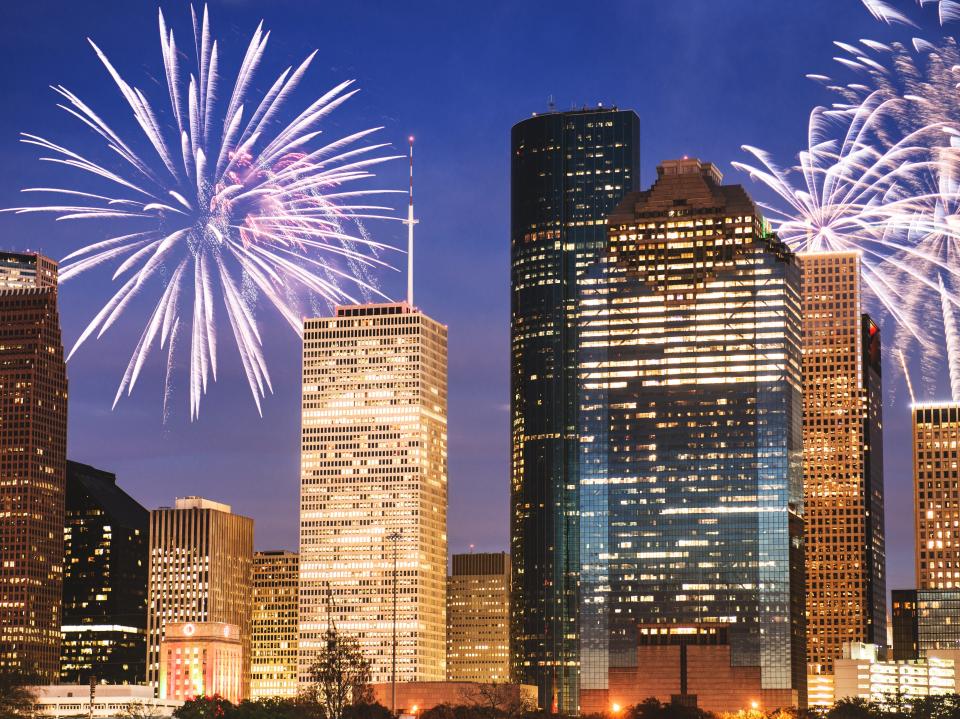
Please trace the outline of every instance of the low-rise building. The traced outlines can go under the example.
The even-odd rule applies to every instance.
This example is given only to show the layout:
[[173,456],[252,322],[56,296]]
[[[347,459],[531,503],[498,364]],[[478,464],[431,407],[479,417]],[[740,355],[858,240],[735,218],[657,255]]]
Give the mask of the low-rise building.
[[155,698],[151,687],[136,685],[108,685],[98,684],[93,686],[93,709],[91,713],[91,686],[87,684],[33,686],[31,690],[34,695],[34,713],[39,716],[61,719],[92,716],[96,719],[113,719],[117,717],[136,715],[159,717],[168,717],[184,702],[176,700]]
[[238,703],[244,699],[243,677],[244,673],[242,643],[237,625],[215,622],[166,623],[160,650],[159,694],[161,698],[184,701],[199,696],[209,696],[218,695],[234,703]]
[[836,660],[834,667],[834,700],[857,698],[889,705],[921,697],[959,692],[957,666],[960,661],[960,650],[931,651],[924,659],[908,660],[888,659],[884,650],[876,645],[855,642],[843,645],[843,658]]

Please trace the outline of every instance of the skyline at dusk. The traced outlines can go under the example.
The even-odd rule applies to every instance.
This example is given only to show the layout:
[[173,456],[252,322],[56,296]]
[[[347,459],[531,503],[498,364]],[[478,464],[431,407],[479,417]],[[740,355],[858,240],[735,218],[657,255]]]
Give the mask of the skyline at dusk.
[[[510,127],[536,112],[611,105],[636,111],[640,119],[640,190],[651,186],[659,162],[688,155],[717,165],[727,184],[741,184],[757,201],[773,198],[730,162],[749,160],[740,145],[764,147],[784,167],[805,147],[809,110],[836,98],[805,74],[833,72],[836,41],[909,39],[912,34],[942,35],[934,13],[916,11],[922,30],[879,24],[857,0],[769,3],[753,2],[613,3],[587,14],[574,2],[544,6],[497,2],[476,6],[424,3],[410,9],[380,2],[321,7],[305,3],[233,1],[208,3],[228,71],[233,72],[259,20],[271,34],[257,91],[264,92],[281,69],[320,49],[300,89],[308,100],[351,78],[362,91],[325,121],[333,137],[378,125],[389,154],[405,154],[408,135],[416,136],[416,306],[449,328],[449,552],[509,550],[509,303]],[[80,349],[70,362],[69,458],[115,473],[120,486],[147,507],[171,506],[177,496],[203,495],[256,520],[256,549],[297,549],[298,517],[301,342],[274,310],[259,314],[274,391],[263,400],[263,419],[257,416],[235,348],[223,344],[219,379],[209,387],[197,420],[191,424],[185,366],[180,366],[170,421],[162,424],[163,358],[151,356],[132,395],[109,408],[150,306],[136,300],[132,315]],[[0,63],[9,68],[0,81],[7,108],[0,118],[0,152],[6,171],[0,179],[0,207],[25,205],[20,187],[55,186],[62,170],[37,161],[35,148],[19,143],[18,133],[29,132],[103,155],[87,131],[54,107],[58,99],[48,86],[63,84],[129,131],[129,112],[85,39],[95,40],[126,78],[152,97],[164,98],[155,2],[82,5],[64,1],[5,7],[0,37]],[[866,301],[884,336],[884,417],[888,590],[914,586],[911,420],[906,388],[893,351],[891,322]],[[0,233],[5,249],[40,251],[56,259],[107,235],[99,222],[57,224],[50,216],[1,214]],[[60,317],[67,351],[106,298],[111,271],[98,270],[67,281],[60,289]],[[918,399],[948,399],[946,373],[914,356],[910,370]],[[405,256],[397,251],[388,257],[397,270],[378,273],[385,293],[398,301],[405,293]],[[405,190],[407,165],[401,159],[378,168],[372,186]],[[368,223],[373,238],[404,249],[407,229],[399,221]],[[189,7],[184,1],[160,4],[177,37],[189,37]],[[397,219],[404,218],[406,197],[393,199]]]

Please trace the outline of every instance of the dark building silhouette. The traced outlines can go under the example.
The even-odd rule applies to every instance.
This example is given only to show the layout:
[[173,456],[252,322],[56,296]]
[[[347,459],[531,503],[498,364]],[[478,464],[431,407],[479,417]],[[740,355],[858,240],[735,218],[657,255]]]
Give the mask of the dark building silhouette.
[[581,280],[579,312],[579,574],[580,711],[605,713],[612,705],[629,706],[650,697],[698,704],[710,712],[737,712],[748,699],[767,709],[805,704],[800,271],[793,253],[774,235],[741,185],[725,185],[714,165],[687,158],[661,163],[655,184],[647,191],[628,194],[609,218],[609,245],[602,259]]
[[511,350],[512,606],[512,665],[516,681],[538,685],[540,706],[575,713],[578,703],[577,581],[579,572],[577,527],[576,430],[576,313],[580,276],[606,246],[606,216],[627,192],[637,189],[639,178],[639,120],[635,112],[601,108],[536,115],[513,126],[511,137]]
[[149,512],[117,486],[115,475],[84,464],[67,461],[66,518],[64,530],[64,552],[63,617],[60,680],[64,683],[87,683],[92,676],[103,684],[140,684],[146,680],[146,639]]
[[892,591],[893,660],[913,660],[925,658],[930,651],[945,650],[960,650],[960,589],[910,589]]
[[40,683],[56,682],[59,666],[62,588],[63,530],[67,419],[67,380],[58,316],[56,263],[40,254],[0,252],[0,670],[34,675]]

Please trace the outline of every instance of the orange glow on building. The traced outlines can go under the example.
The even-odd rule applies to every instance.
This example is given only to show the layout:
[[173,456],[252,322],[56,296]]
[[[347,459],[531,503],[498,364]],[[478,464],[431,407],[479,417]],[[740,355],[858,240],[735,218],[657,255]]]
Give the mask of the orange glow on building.
[[242,702],[243,655],[239,629],[236,625],[212,622],[200,623],[166,623],[160,654],[160,698],[185,701],[198,696],[209,696],[218,695],[234,703]]

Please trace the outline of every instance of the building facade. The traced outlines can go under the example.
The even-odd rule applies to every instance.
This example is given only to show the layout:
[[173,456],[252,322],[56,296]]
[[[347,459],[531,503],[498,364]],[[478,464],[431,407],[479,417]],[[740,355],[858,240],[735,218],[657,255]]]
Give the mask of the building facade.
[[896,660],[888,658],[882,648],[875,645],[859,643],[851,643],[844,646],[842,656],[834,662],[834,700],[859,699],[875,702],[886,708],[899,708],[916,698],[957,693],[960,688],[957,683],[958,676],[957,663],[960,658],[960,651],[935,652],[926,658],[918,660]]
[[447,680],[490,683],[505,683],[510,681],[510,559],[507,553],[487,553],[455,554],[452,558],[452,572],[447,581]]
[[56,263],[38,254],[4,253],[0,255],[0,419],[0,565],[0,671],[23,672],[49,682],[57,681],[60,660],[67,416],[67,381],[58,314]]
[[960,403],[919,403],[913,405],[914,458],[916,582],[918,589],[945,589],[960,588],[960,479],[956,454],[960,432]]
[[232,513],[230,506],[198,497],[177,498],[174,508],[161,508],[150,512],[147,639],[147,682],[158,690],[161,670],[161,644],[165,637],[167,625],[216,623],[236,625],[242,650],[241,697],[249,697],[249,679],[252,607],[252,573],[254,524],[252,519]]
[[251,650],[251,699],[275,697],[295,697],[298,692],[297,673],[299,630],[298,615],[299,555],[288,551],[261,551],[254,554],[253,571],[253,600]]
[[598,109],[540,114],[514,125],[511,136],[511,547],[513,570],[513,663],[516,680],[539,686],[539,705],[569,712],[576,712],[579,664],[577,635],[578,511],[576,468],[577,447],[576,314],[581,275],[606,246],[606,217],[626,193],[639,188],[639,119],[633,111]]
[[929,652],[944,650],[960,650],[960,589],[911,590],[893,590],[892,595],[893,658],[897,660],[908,660],[926,658]]
[[397,632],[396,681],[433,681],[445,679],[445,619],[447,479],[447,328],[406,303],[338,307],[334,317],[306,320],[304,331],[300,524],[300,676],[302,680],[324,641],[331,620],[340,632],[355,637],[372,665],[372,682],[389,682],[393,674],[393,631]]
[[803,418],[807,662],[832,673],[834,659],[841,657],[843,643],[886,644],[886,601],[882,453],[882,413],[880,329],[862,310],[860,258],[858,252],[797,254],[801,270],[803,333]]
[[248,697],[244,683],[245,672],[243,647],[239,635],[239,629],[236,625],[218,622],[172,623],[166,624],[160,651],[159,694],[160,699],[184,701],[203,696],[219,696],[235,704]]
[[92,676],[97,682],[116,685],[144,683],[146,676],[146,640],[149,513],[117,485],[115,475],[84,464],[68,461],[64,537],[63,621],[59,680],[68,684],[88,684]]
[[[749,690],[763,706],[802,706],[805,700],[803,596],[802,423],[800,272],[793,254],[770,231],[743,187],[724,185],[714,165],[687,159],[663,162],[649,191],[628,194],[609,218],[609,250],[582,281],[579,317],[580,419],[579,492],[580,540],[580,711],[587,713],[609,708],[613,683],[639,686],[649,679],[650,663],[643,657],[665,646],[726,646],[737,692],[710,688],[709,711],[736,711],[743,706],[723,704]],[[675,672],[671,694],[695,701],[696,693]]]
[[30,687],[34,700],[33,716],[57,719],[75,719],[79,717],[92,717],[96,719],[115,719],[122,716],[169,717],[182,705],[181,701],[156,699],[150,687],[134,685],[95,685],[91,707],[91,688],[89,684],[63,684]]

